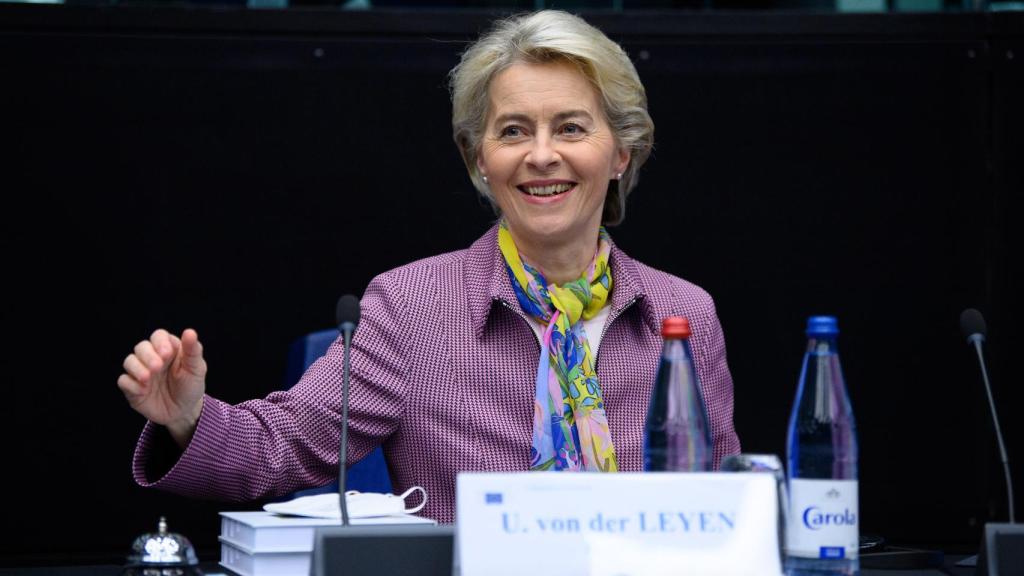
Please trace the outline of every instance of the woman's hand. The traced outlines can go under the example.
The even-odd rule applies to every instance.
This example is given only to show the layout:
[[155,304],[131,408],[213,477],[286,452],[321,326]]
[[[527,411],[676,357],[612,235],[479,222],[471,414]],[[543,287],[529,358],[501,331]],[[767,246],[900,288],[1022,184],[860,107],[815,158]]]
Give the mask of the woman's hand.
[[185,449],[193,434],[202,410],[207,366],[202,354],[202,348],[195,330],[186,329],[180,338],[159,328],[149,338],[138,343],[133,352],[126,357],[123,364],[125,372],[118,379],[118,384],[132,408],[152,422],[166,426],[179,447]]

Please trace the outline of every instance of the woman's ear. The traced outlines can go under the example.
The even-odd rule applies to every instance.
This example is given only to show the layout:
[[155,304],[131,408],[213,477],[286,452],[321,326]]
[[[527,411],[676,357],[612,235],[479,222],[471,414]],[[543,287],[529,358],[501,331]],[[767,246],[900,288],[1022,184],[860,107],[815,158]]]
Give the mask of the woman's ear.
[[617,156],[613,172],[613,179],[619,179],[618,175],[622,174],[628,167],[631,156],[630,150],[626,147],[619,147]]
[[479,175],[485,182],[487,178],[487,170],[483,159],[483,155],[478,152],[476,159],[476,165]]

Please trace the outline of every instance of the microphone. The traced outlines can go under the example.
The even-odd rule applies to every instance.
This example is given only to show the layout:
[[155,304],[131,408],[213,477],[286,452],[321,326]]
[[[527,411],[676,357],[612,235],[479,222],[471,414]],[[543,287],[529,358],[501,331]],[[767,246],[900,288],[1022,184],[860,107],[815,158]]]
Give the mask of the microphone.
[[339,498],[342,526],[349,526],[349,521],[346,495],[346,472],[347,450],[349,391],[350,356],[351,338],[358,324],[360,316],[360,304],[358,299],[349,293],[339,299],[336,306],[336,320],[339,331],[343,337],[343,351],[342,413],[339,452]]
[[986,324],[982,314],[976,309],[970,308],[963,311],[960,317],[961,330],[969,344],[973,345],[977,355],[986,391],[1004,470],[1007,487],[1009,514],[1009,521],[1011,525],[1015,523],[1013,488],[1007,454],[998,418],[982,349],[982,344],[985,340]]

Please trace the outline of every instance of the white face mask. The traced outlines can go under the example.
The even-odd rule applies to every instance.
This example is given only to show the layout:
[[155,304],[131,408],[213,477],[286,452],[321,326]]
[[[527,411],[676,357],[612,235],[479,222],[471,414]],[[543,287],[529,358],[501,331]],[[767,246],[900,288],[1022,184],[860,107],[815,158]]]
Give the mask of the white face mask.
[[[355,491],[345,492],[349,518],[367,518],[416,513],[422,509],[426,502],[427,496],[425,490],[419,486],[415,486],[400,495],[377,493],[363,493]],[[264,510],[279,514],[315,518],[340,519],[339,498],[337,493],[328,493],[297,498],[290,501],[266,504]],[[413,508],[406,508],[405,499],[417,490],[422,496],[421,502]]]

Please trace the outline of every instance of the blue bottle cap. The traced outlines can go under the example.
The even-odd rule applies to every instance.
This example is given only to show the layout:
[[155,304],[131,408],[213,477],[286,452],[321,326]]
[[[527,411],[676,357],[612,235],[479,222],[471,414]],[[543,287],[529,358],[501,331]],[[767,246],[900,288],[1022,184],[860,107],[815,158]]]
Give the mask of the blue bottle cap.
[[833,316],[812,316],[808,318],[806,333],[808,336],[823,335],[837,335],[839,332],[837,319]]

